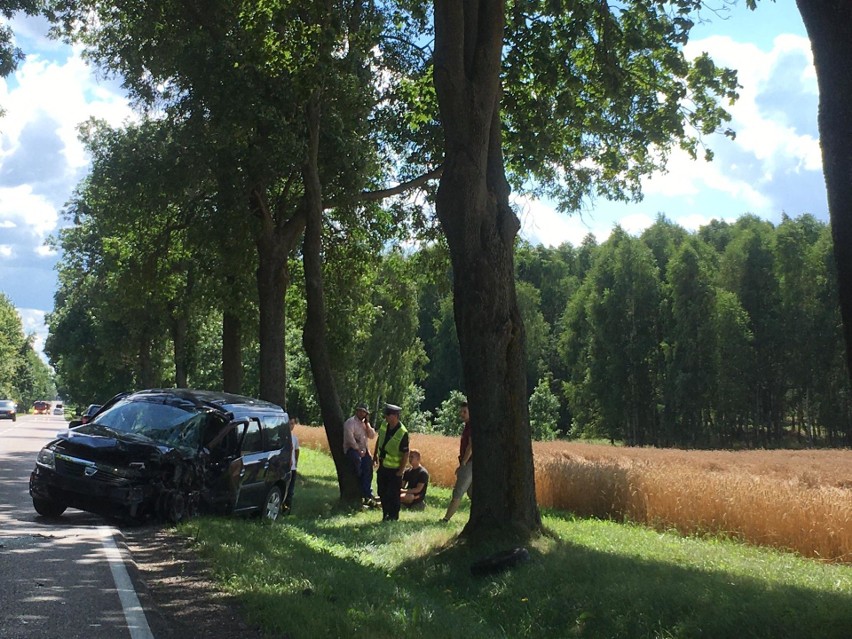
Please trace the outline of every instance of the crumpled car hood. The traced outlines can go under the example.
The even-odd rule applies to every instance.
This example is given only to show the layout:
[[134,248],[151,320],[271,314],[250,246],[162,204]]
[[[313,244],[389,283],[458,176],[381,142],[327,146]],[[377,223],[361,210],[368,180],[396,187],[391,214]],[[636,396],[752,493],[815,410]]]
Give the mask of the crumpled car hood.
[[126,437],[119,433],[109,436],[90,434],[80,429],[75,429],[67,432],[58,434],[56,442],[56,448],[70,454],[93,460],[109,460],[115,462],[122,460],[146,460],[168,458],[190,458],[196,456],[153,441],[145,441],[135,438]]

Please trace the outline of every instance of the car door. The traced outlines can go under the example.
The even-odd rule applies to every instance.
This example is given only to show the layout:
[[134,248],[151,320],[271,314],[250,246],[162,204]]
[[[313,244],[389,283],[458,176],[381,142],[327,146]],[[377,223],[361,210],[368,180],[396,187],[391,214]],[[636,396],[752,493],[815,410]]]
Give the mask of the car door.
[[263,431],[260,421],[254,417],[249,420],[241,441],[242,465],[239,472],[239,492],[237,500],[236,510],[244,512],[259,507],[266,495],[266,476],[269,465],[268,454],[265,450],[263,438]]
[[292,449],[292,442],[289,427],[289,419],[287,413],[276,413],[268,415],[264,415],[261,422],[264,430],[265,446],[268,453],[269,465],[266,478],[268,488],[277,483],[281,483],[283,493],[290,479],[290,465]]

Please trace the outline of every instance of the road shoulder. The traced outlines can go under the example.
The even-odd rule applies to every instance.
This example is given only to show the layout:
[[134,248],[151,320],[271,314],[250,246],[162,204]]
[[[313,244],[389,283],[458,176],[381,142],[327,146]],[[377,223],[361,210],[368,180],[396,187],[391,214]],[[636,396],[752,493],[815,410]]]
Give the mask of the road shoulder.
[[149,619],[150,624],[158,629],[155,636],[182,637],[228,639],[263,639],[264,635],[259,629],[245,622],[243,610],[235,597],[221,591],[214,581],[206,564],[192,549],[187,539],[153,526],[121,529],[125,544],[132,558],[129,569],[135,573],[132,577],[139,584],[140,596],[147,615],[152,607],[154,619]]

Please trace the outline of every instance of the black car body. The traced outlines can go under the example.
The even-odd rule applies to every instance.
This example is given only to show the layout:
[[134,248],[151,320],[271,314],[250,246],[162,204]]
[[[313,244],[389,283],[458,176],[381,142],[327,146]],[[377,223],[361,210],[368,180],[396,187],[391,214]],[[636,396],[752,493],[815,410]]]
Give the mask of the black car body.
[[115,518],[139,522],[151,519],[177,522],[198,512],[260,514],[275,521],[282,511],[282,502],[290,480],[291,438],[287,413],[270,402],[224,393],[178,389],[154,389],[116,396],[89,422],[61,434],[41,450],[30,479],[30,493],[37,513],[54,518],[71,507]]
[[0,419],[11,419],[12,421],[16,421],[17,413],[17,403],[11,400],[0,400]]

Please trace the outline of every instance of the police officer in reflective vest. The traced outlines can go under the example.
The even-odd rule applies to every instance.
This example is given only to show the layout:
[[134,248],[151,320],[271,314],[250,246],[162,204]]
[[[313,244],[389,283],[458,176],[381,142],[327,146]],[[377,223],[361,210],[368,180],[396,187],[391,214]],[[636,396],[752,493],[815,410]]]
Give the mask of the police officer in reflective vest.
[[400,420],[401,407],[391,404],[386,404],[383,412],[385,423],[379,428],[373,460],[379,466],[376,474],[378,492],[381,502],[383,513],[383,521],[391,521],[398,520],[400,508],[400,491],[402,483],[402,477],[407,466],[409,451],[409,437],[406,429]]

